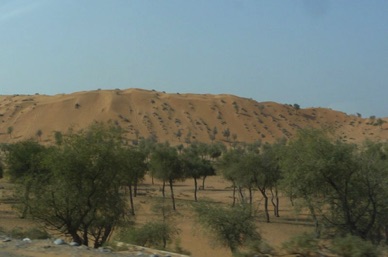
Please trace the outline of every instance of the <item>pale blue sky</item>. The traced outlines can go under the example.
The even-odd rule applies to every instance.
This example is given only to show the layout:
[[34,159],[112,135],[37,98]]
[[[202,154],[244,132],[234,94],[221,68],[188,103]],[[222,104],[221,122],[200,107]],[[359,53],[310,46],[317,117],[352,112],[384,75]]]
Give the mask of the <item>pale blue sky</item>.
[[227,93],[262,101],[271,101],[290,104],[298,103],[303,107],[327,107],[351,114],[360,113],[365,117],[372,115],[388,118],[388,1],[368,0],[357,1],[321,0],[162,0],[0,0],[0,94],[54,94],[99,89],[131,88],[135,87],[177,93]]

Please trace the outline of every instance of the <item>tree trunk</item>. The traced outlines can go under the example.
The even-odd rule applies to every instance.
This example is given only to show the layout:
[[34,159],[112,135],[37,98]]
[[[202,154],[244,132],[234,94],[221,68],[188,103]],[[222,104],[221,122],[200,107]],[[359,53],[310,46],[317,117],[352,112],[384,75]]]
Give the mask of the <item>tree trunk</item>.
[[27,183],[24,194],[24,206],[22,214],[20,218],[24,219],[25,218],[27,217],[27,214],[29,210],[29,200],[30,192],[32,185],[30,182],[27,182]]
[[279,202],[278,191],[276,187],[275,186],[275,191],[271,188],[270,187],[271,195],[271,202],[274,208],[274,216],[276,217],[280,217],[279,212]]
[[[69,231],[70,236],[72,237],[72,241],[78,243],[80,245],[85,245],[85,244],[81,238],[78,234],[77,231]],[[87,246],[87,241],[86,244]]]
[[165,181],[163,181],[162,190],[162,195],[164,199],[165,197]]
[[197,184],[197,180],[194,176],[194,183],[195,187],[194,192],[194,197],[196,203],[197,201],[197,186],[198,188]]
[[129,190],[130,202],[131,212],[130,210],[131,215],[133,215],[134,217],[135,213],[134,206],[133,197],[132,190],[132,186],[130,183],[128,186]]
[[252,188],[250,185],[248,189],[249,193],[249,204],[252,209],[253,201],[253,195]]
[[83,230],[83,244],[87,246],[88,246],[88,228],[86,225],[85,228]]
[[202,179],[202,190],[205,190],[205,181],[207,177],[208,176],[204,176]]
[[234,207],[236,202],[236,187],[234,182],[233,185],[233,200],[232,207]]
[[111,225],[107,225],[103,228],[100,229],[105,231],[103,233],[103,234],[101,238],[96,238],[94,245],[94,248],[98,248],[104,245],[112,231],[113,226]]
[[134,192],[133,196],[136,197],[137,197],[137,193],[138,183],[138,178],[136,177],[134,181]]
[[308,207],[313,219],[314,223],[315,230],[315,234],[316,238],[320,238],[320,230],[318,218],[317,218],[314,207],[309,203],[308,202]]
[[174,193],[173,188],[173,182],[171,178],[169,181],[169,182],[171,194],[172,204],[173,204],[173,208],[174,212],[176,210],[175,201]]
[[242,187],[240,186],[239,185],[238,190],[241,200],[241,203],[244,204],[245,204],[245,199],[244,195],[242,191]]
[[260,188],[259,186],[259,190],[264,198],[264,206],[266,218],[266,222],[270,223],[270,218],[268,208],[268,195],[267,197],[265,188]]

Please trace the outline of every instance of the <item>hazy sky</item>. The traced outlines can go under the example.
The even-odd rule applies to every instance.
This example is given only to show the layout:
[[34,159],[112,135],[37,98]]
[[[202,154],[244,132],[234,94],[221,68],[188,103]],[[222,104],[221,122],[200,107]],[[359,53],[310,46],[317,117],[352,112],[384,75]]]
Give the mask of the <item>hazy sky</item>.
[[135,88],[153,89],[173,93],[227,93],[262,101],[271,101],[290,104],[298,103],[302,107],[327,107],[351,114],[360,113],[365,117],[372,115],[388,118],[388,1],[384,0],[278,0],[137,0],[0,0],[0,95],[11,94],[54,94],[96,89]]

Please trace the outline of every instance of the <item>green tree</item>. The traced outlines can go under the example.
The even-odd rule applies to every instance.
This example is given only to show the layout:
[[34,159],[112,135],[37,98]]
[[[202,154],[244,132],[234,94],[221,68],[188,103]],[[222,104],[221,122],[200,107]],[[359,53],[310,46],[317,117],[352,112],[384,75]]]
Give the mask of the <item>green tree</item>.
[[32,195],[28,204],[31,214],[34,218],[43,222],[51,229],[55,229],[72,237],[73,241],[86,245],[93,240],[95,249],[104,244],[115,227],[122,218],[126,211],[126,203],[120,191],[122,176],[123,172],[118,153],[121,146],[121,132],[115,127],[99,124],[95,124],[86,130],[78,134],[66,135],[61,146],[56,146],[46,152],[42,161],[44,168],[49,171],[47,175],[34,184],[31,191]]
[[15,129],[11,126],[10,125],[7,129],[7,132],[10,138],[12,138],[12,134],[14,130]]
[[218,204],[210,203],[195,204],[194,207],[199,223],[208,231],[209,231],[214,238],[220,245],[228,247],[234,255],[239,253],[239,250],[253,241],[258,243],[261,239],[260,235],[257,231],[253,216],[251,215],[250,210],[242,205],[236,206],[232,208],[222,206]]
[[235,188],[237,188],[243,203],[245,203],[245,197],[242,192],[243,187],[249,190],[249,203],[252,207],[253,198],[252,195],[253,188],[257,188],[264,198],[264,210],[266,217],[266,221],[269,222],[270,218],[268,206],[269,202],[269,194],[271,191],[272,201],[275,207],[275,216],[279,216],[278,209],[279,202],[277,194],[277,184],[281,176],[278,158],[277,147],[268,144],[264,145],[262,153],[256,146],[247,144],[244,148],[231,149],[226,153],[223,156],[222,160],[218,163],[218,167],[221,171],[225,179],[231,181],[233,185],[233,199],[235,204]]
[[39,139],[40,142],[41,140],[41,138],[43,134],[43,132],[40,128],[38,131],[37,129],[36,135]]
[[225,152],[222,156],[222,158],[218,161],[216,165],[217,169],[221,174],[224,178],[232,183],[233,193],[233,198],[232,196],[233,201],[232,205],[233,207],[236,203],[236,189],[239,185],[240,182],[238,181],[240,169],[241,168],[240,161],[244,153],[241,149],[230,149],[229,151]]
[[57,145],[61,145],[63,141],[63,136],[62,132],[58,131],[55,131],[54,134],[55,142]]
[[285,145],[285,140],[279,140],[272,144],[264,144],[262,151],[260,155],[261,165],[261,169],[258,169],[256,184],[259,190],[262,194],[265,199],[265,210],[267,218],[267,221],[269,221],[268,205],[268,197],[267,190],[269,190],[271,194],[271,202],[274,208],[274,216],[279,218],[279,206],[278,185],[280,180],[282,176],[282,172],[280,168],[280,160],[282,151]]
[[138,149],[130,148],[121,148],[118,154],[120,169],[123,173],[121,174],[123,183],[127,186],[129,190],[129,194],[131,210],[131,214],[135,216],[135,209],[133,199],[133,197],[136,197],[137,186],[140,181],[143,180],[147,170],[146,154]]
[[207,157],[208,157],[208,149],[209,149],[207,144],[197,142],[192,144],[187,148],[183,150],[185,150],[182,156],[181,156],[183,168],[186,175],[184,176],[193,178],[194,182],[194,198],[197,202],[198,181],[201,177],[205,178],[208,176],[215,175],[215,171],[210,161]]
[[184,174],[181,161],[176,148],[171,146],[167,143],[163,144],[158,144],[152,152],[151,157],[149,164],[150,169],[152,174],[155,178],[160,179],[163,183],[163,195],[164,193],[164,187],[165,183],[168,183],[170,188],[173,210],[176,210],[175,199],[173,187],[174,182],[178,180],[184,180]]
[[42,165],[42,163],[47,151],[47,148],[34,141],[30,140],[22,141],[13,144],[5,145],[3,147],[5,154],[5,161],[7,165],[7,171],[10,177],[10,181],[18,184],[20,193],[19,195],[20,199],[19,199],[22,204],[22,212],[21,217],[25,218],[28,212],[29,208],[30,193],[34,184],[38,184],[43,181],[42,177],[46,176],[47,170]]
[[[208,157],[209,158],[211,162],[213,167],[214,167],[217,160],[221,157],[222,153],[226,152],[226,148],[225,145],[221,142],[217,142],[215,143],[211,143],[210,145],[206,145],[206,150]],[[209,174],[204,174],[202,178],[202,190],[205,190],[205,181],[208,176],[216,175],[215,170]]]
[[387,163],[384,150],[380,147],[371,147],[375,144],[368,145],[363,149],[359,149],[354,145],[332,140],[324,132],[311,129],[301,131],[297,138],[289,144],[282,160],[282,168],[284,172],[283,186],[286,192],[294,197],[302,200],[303,205],[309,209],[316,225],[317,237],[323,223],[332,230],[341,235],[350,234],[377,242],[382,238],[381,233],[387,220],[387,197]]

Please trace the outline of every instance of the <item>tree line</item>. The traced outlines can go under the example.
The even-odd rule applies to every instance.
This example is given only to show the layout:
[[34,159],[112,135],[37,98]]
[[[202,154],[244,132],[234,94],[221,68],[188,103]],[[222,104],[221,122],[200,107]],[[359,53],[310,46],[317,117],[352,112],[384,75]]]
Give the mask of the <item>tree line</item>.
[[[301,130],[293,140],[280,140],[272,144],[255,143],[235,145],[230,149],[219,143],[192,142],[186,147],[156,142],[153,138],[140,140],[136,146],[128,144],[123,136],[123,131],[116,126],[97,123],[78,133],[70,132],[65,135],[55,133],[56,144],[45,147],[32,139],[2,146],[0,172],[4,170],[12,182],[18,185],[18,196],[21,203],[20,211],[22,217],[31,216],[41,221],[49,227],[70,235],[75,242],[86,245],[93,241],[94,247],[99,247],[107,241],[114,228],[131,215],[136,215],[133,199],[137,194],[137,187],[147,173],[153,178],[162,181],[162,193],[165,198],[166,185],[169,190],[173,210],[176,209],[174,190],[174,182],[192,178],[194,203],[198,201],[197,193],[200,188],[204,190],[207,176],[219,174],[231,183],[233,196],[231,205],[237,208],[244,206],[244,212],[249,209],[250,217],[254,218],[254,192],[258,192],[264,203],[265,221],[270,222],[269,204],[273,205],[273,217],[280,217],[280,193],[289,197],[292,202],[308,210],[315,226],[316,236],[353,235],[375,243],[388,242],[388,144],[381,142],[367,142],[359,145],[344,143],[325,131],[312,129]],[[238,217],[244,217],[243,223],[247,223],[249,219],[246,215],[233,215],[238,222]],[[197,213],[206,218],[204,208],[198,206]],[[124,187],[129,193],[129,206],[127,196],[121,192]],[[239,241],[231,246],[232,252],[240,245]],[[243,233],[259,236],[250,230]],[[212,219],[218,211],[212,209]],[[220,229],[213,229],[220,234],[225,233]],[[222,226],[222,222],[210,222],[217,225]],[[236,235],[236,239],[241,240],[242,235]]]

